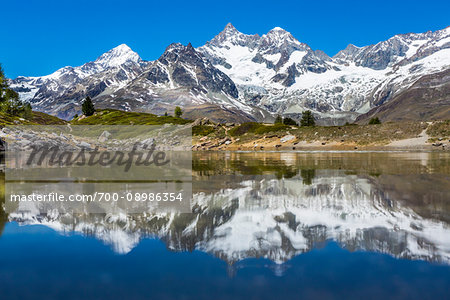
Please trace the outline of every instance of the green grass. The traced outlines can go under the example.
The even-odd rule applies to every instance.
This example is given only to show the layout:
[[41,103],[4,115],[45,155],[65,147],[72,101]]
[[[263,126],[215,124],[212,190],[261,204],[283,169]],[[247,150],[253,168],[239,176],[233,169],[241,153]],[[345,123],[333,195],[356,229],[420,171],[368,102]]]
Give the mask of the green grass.
[[63,120],[51,115],[41,112],[32,112],[32,116],[30,120],[31,122],[42,125],[64,125],[68,123],[67,121]]
[[213,126],[203,125],[197,125],[192,127],[192,135],[201,136],[206,136],[210,134],[215,131],[215,130]]
[[32,122],[27,120],[24,120],[19,117],[10,115],[2,112],[0,112],[0,126],[12,125],[21,124],[32,124]]
[[30,119],[24,119],[20,117],[11,115],[1,112],[0,113],[0,126],[13,125],[63,125],[68,123],[63,120],[53,116],[40,112],[32,112],[32,115]]
[[254,133],[257,134],[264,135],[262,134],[281,132],[286,131],[292,128],[291,126],[282,124],[276,124],[272,125],[264,125],[257,128]]
[[78,118],[71,121],[70,123],[76,125],[152,125],[175,124],[180,124],[178,125],[186,124],[192,122],[192,121],[174,117],[172,116],[159,116],[152,114],[147,113],[131,112],[127,112],[118,110],[108,109],[102,110],[97,110],[95,114],[80,120]]
[[268,133],[272,133],[286,131],[292,128],[290,126],[282,124],[267,125],[259,123],[253,122],[247,122],[235,127],[229,131],[230,135],[233,136],[240,136],[245,134],[250,133],[258,135],[263,135]]
[[299,140],[308,141],[333,141],[338,142],[342,141],[354,143],[360,145],[365,145],[373,143],[388,143],[393,140],[397,140],[414,137],[424,130],[427,125],[420,122],[387,122],[382,124],[365,125],[329,126],[303,127],[293,131],[291,133],[298,137]]
[[450,137],[450,120],[445,120],[443,121],[439,121],[435,122],[428,127],[427,130],[427,134],[431,136],[432,137],[438,137],[443,138]]
[[[311,142],[313,141],[354,143],[360,145],[367,145],[373,143],[388,143],[393,140],[397,140],[414,137],[416,136],[426,128],[427,124],[422,122],[387,122],[382,124],[364,125],[360,125],[350,124],[342,126],[318,126],[310,127],[300,126],[302,127],[289,126],[282,124],[267,125],[253,122],[244,123],[230,130],[229,135],[236,137],[241,137],[241,141],[245,142],[252,139],[258,138],[271,133],[281,135],[289,133],[296,136],[298,140]],[[449,125],[450,121],[443,121],[433,125],[431,130],[440,136],[448,136],[449,132]]]

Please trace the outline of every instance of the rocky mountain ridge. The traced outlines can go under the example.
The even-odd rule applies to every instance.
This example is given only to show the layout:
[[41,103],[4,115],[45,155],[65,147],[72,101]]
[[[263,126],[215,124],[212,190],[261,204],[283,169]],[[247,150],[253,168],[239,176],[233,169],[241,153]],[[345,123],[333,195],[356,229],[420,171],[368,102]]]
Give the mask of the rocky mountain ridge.
[[261,36],[243,34],[229,23],[224,30],[203,46],[196,48],[175,43],[169,46],[159,59],[151,62],[144,61],[126,45],[121,45],[100,56],[97,60],[78,67],[65,67],[48,76],[38,77],[19,77],[11,82],[13,87],[23,99],[31,102],[34,108],[67,119],[80,112],[80,101],[89,94],[98,107],[109,107],[132,111],[145,111],[160,114],[173,110],[173,106],[183,106],[187,117],[196,115],[198,107],[213,120],[226,121],[271,121],[276,114],[299,118],[304,110],[312,110],[319,122],[325,124],[341,124],[347,121],[353,121],[360,115],[390,100],[413,85],[418,80],[424,76],[444,71],[450,68],[450,27],[433,32],[402,34],[376,44],[363,47],[349,46],[331,58],[321,50],[315,50],[294,38],[290,33],[278,27]]

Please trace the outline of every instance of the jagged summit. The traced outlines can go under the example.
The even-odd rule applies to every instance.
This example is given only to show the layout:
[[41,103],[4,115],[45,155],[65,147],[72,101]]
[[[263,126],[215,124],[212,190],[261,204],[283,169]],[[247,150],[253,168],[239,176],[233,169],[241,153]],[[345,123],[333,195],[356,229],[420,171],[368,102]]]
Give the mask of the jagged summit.
[[250,46],[254,44],[259,39],[259,35],[255,34],[256,35],[250,35],[244,34],[240,32],[230,23],[228,23],[223,30],[210,41],[205,45],[210,45],[220,47],[225,46],[225,44],[233,45],[246,46]]
[[217,36],[229,37],[234,35],[238,35],[243,34],[237,30],[231,23],[228,23],[225,27]]
[[170,62],[170,63],[181,62],[186,63],[191,65],[198,64],[203,64],[203,58],[200,53],[197,52],[190,42],[185,46],[180,43],[173,43],[167,47],[165,52],[161,55],[158,61],[166,65]]
[[333,59],[345,59],[350,58],[350,59],[357,53],[361,50],[361,47],[358,47],[352,44],[348,44],[346,48],[342,50],[340,50],[337,54],[333,56]]
[[181,43],[177,42],[176,43],[172,43],[166,47],[165,51],[163,52],[172,51],[170,50],[175,49],[179,48],[184,47]]
[[223,31],[221,32],[238,32],[238,30],[230,23],[228,23],[225,27]]

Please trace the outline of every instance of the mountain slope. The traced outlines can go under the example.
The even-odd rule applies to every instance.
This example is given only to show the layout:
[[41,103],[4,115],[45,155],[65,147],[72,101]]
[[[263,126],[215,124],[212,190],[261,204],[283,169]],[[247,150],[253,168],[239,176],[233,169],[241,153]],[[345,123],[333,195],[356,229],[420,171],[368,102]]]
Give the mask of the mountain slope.
[[[231,117],[233,113],[238,116],[237,121],[252,120],[251,114],[252,108],[238,100],[238,91],[233,81],[225,74],[215,67],[199,52],[194,49],[191,44],[184,46],[178,43],[169,45],[158,60],[148,64],[142,73],[130,82],[112,93],[99,95],[95,100],[99,107],[112,107],[125,110],[140,111],[150,111],[161,115],[167,112],[172,112],[176,105],[185,108],[188,116],[190,111],[206,104]],[[215,113],[207,116],[215,120]]]
[[320,51],[313,51],[308,45],[300,43],[287,32],[277,27],[261,37],[254,35],[243,35],[230,24],[223,31],[204,46],[199,48],[217,67],[230,76],[237,85],[241,95],[246,102],[266,110],[273,114],[281,114],[298,118],[305,109],[311,109],[323,123],[341,124],[344,120],[353,120],[358,115],[366,112],[375,106],[380,105],[411,85],[422,76],[448,69],[450,65],[450,32],[449,28],[434,32],[398,35],[377,44],[364,47],[349,46],[331,58]]
[[[97,60],[78,67],[65,67],[48,76],[38,77],[20,77],[12,81],[12,87],[19,92],[23,99],[31,102],[34,108],[67,119],[80,112],[80,101],[89,94],[98,107],[163,114],[177,106],[183,107],[187,117],[199,116],[200,111],[212,114],[207,116],[219,122],[272,121],[277,114],[299,119],[303,111],[311,110],[320,124],[341,124],[354,121],[358,116],[393,99],[410,88],[423,77],[448,70],[450,66],[450,27],[433,32],[401,34],[376,44],[362,47],[351,45],[332,57],[319,50],[315,50],[295,38],[288,32],[278,27],[261,36],[243,34],[229,23],[224,30],[203,46],[194,49],[190,44],[186,46],[177,43],[169,45],[159,59],[149,62],[141,60],[138,55],[125,45],[121,45],[100,56]],[[450,105],[444,101],[443,106]]]
[[359,123],[367,123],[372,117],[378,117],[381,121],[385,121],[428,120],[435,120],[450,119],[450,69],[442,72],[423,76],[410,87],[399,94],[389,101],[372,109],[368,112],[358,117],[356,121]]
[[26,119],[16,116],[11,115],[0,111],[0,128],[8,125],[63,125],[67,124],[67,122],[54,116],[50,115],[40,112],[33,111],[30,118]]
[[23,100],[30,102],[35,109],[52,114],[64,119],[69,119],[74,115],[80,112],[81,102],[87,96],[94,98],[99,95],[117,89],[133,79],[139,74],[143,72],[143,68],[147,65],[147,62],[142,61],[140,57],[127,46],[123,44],[102,55],[93,62],[89,62],[79,67],[65,67],[48,76],[38,77],[19,77],[12,81],[11,87],[20,93]]

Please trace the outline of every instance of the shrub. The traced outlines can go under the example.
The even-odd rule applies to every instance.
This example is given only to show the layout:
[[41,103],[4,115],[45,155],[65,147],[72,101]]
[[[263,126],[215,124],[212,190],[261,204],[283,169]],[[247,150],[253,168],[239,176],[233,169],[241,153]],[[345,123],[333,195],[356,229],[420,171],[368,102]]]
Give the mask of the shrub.
[[271,132],[276,132],[290,129],[290,126],[282,124],[266,125],[254,122],[247,122],[249,123],[244,123],[234,128],[229,131],[230,135],[234,136],[238,136],[243,135],[247,133],[252,133],[260,135],[265,134]]
[[292,118],[286,117],[285,119],[284,117],[283,124],[285,125],[298,126],[297,122],[295,122]]
[[283,123],[283,120],[281,116],[279,115],[278,114],[275,120],[274,124],[279,124]]
[[371,118],[368,124],[370,125],[381,124],[381,122],[378,117],[374,117],[376,118]]
[[277,132],[286,130],[290,129],[290,126],[282,124],[276,124],[272,125],[267,125],[269,126],[262,125],[254,130],[254,133],[257,134],[266,134],[270,132]]
[[204,136],[208,135],[214,131],[214,130],[213,126],[197,125],[192,127],[192,135],[203,136]]
[[253,132],[260,126],[265,126],[255,122],[248,122],[240,125],[231,129],[229,132],[231,136],[239,136],[249,132]]

